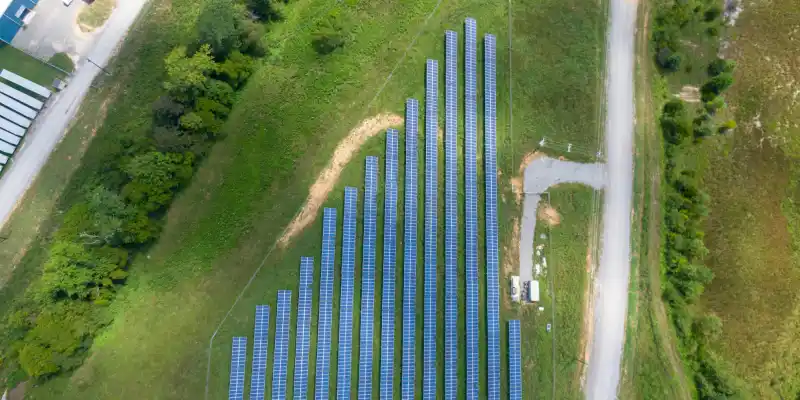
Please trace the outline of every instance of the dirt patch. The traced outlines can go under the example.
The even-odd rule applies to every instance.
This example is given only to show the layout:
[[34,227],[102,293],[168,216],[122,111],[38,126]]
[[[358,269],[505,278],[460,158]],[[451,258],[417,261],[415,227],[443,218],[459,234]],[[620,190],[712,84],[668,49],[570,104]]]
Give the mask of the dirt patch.
[[559,225],[561,221],[561,217],[557,210],[549,204],[541,203],[537,210],[537,215],[538,219],[543,221],[550,226],[555,226]]
[[691,103],[698,103],[701,101],[701,97],[699,88],[695,86],[686,85],[681,88],[681,92],[677,96],[682,100]]
[[401,116],[389,113],[383,113],[364,120],[352,130],[348,134],[339,144],[335,150],[328,164],[318,177],[314,184],[310,187],[308,196],[301,210],[289,224],[277,244],[283,248],[300,232],[316,218],[320,208],[337,182],[343,169],[366,141],[377,134],[393,126],[401,125],[404,121]]

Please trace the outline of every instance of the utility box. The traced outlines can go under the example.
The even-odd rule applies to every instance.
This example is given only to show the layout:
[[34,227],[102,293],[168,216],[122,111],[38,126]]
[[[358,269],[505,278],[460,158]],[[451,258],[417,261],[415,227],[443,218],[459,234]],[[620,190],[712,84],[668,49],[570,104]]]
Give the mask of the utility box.
[[526,300],[533,303],[539,302],[540,298],[539,285],[539,281],[535,280],[528,281],[527,295]]
[[512,301],[519,302],[521,298],[521,291],[520,276],[511,276],[510,283],[510,289]]

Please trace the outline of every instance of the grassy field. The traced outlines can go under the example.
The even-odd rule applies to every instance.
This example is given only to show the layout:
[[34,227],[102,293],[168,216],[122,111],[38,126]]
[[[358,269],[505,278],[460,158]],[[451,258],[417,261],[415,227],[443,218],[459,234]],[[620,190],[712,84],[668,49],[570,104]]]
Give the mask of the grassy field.
[[0,69],[7,69],[35,82],[48,87],[52,84],[54,79],[64,77],[63,73],[30,56],[15,48],[4,44],[0,44]]
[[[214,399],[226,393],[231,335],[251,335],[254,304],[273,303],[277,289],[296,289],[300,255],[313,255],[319,260],[321,218],[299,235],[287,250],[268,251],[307,194],[307,188],[327,162],[333,147],[363,118],[385,111],[402,112],[403,100],[410,95],[422,99],[425,58],[443,58],[443,30],[461,31],[463,18],[470,15],[478,20],[479,36],[488,31],[498,35],[498,142],[501,173],[513,173],[522,157],[544,134],[592,146],[596,140],[601,59],[604,38],[605,7],[585,7],[583,2],[530,1],[513,3],[511,37],[509,41],[509,11],[507,3],[472,1],[444,3],[427,19],[437,2],[430,0],[400,5],[388,1],[352,2],[332,8],[330,2],[296,1],[286,8],[284,21],[275,25],[267,37],[271,54],[245,88],[225,127],[226,139],[219,143],[200,169],[192,185],[181,194],[170,211],[161,240],[133,263],[130,281],[112,307],[116,322],[95,342],[87,362],[72,375],[54,379],[27,392],[33,398],[140,398],[143,392],[151,398],[203,398],[208,340],[258,265],[265,265],[221,328],[212,349],[210,393]],[[114,64],[114,80],[104,82],[105,92],[92,93],[90,101],[101,101],[112,91],[118,94],[102,111],[85,113],[70,134],[92,131],[92,122],[105,119],[76,174],[59,203],[68,204],[76,188],[91,178],[91,171],[104,163],[104,148],[115,145],[112,135],[139,135],[148,128],[150,102],[160,94],[161,61],[172,46],[187,39],[199,8],[195,1],[154,2],[132,33]],[[348,29],[345,48],[321,59],[308,45],[316,23],[333,16]],[[325,205],[340,207],[344,185],[362,186],[363,158],[369,154],[383,155],[383,139],[371,139],[347,167]],[[507,180],[501,177],[501,240],[509,234],[512,213],[518,212]],[[17,269],[35,272],[44,237],[36,241]],[[382,209],[379,205],[377,265],[381,266]],[[569,336],[572,313],[565,306],[561,331]],[[560,377],[574,377],[574,363],[567,361]],[[539,386],[526,381],[526,391],[539,393]],[[418,340],[418,370],[421,378],[421,336]],[[536,338],[524,334],[524,349]],[[422,286],[422,263],[419,259],[418,286]],[[354,332],[354,352],[358,352],[358,331]],[[563,354],[575,354],[566,343]],[[332,353],[332,372],[335,368],[336,352]],[[414,46],[404,53],[419,31]],[[504,316],[514,315],[513,310],[504,310]],[[358,306],[353,323],[358,326]],[[379,285],[375,304],[380,304]],[[359,289],[353,303],[359,304]]]
[[791,37],[800,24],[795,1],[779,0],[768,4],[748,4],[736,24],[735,35],[726,54],[737,61],[736,81],[727,98],[739,128],[732,137],[721,143],[708,143],[700,152],[707,154],[708,167],[703,178],[711,199],[706,242],[710,252],[707,262],[717,276],[705,292],[703,307],[719,316],[725,325],[717,350],[732,366],[736,375],[744,379],[746,396],[753,398],[795,398],[800,392],[798,338],[800,334],[800,260],[798,251],[800,211],[796,205],[800,198],[796,183],[800,177],[796,167],[799,156],[800,131],[797,127],[800,118],[795,101],[797,83],[789,78],[800,75],[800,67],[789,49],[797,48]]
[[82,30],[91,31],[103,25],[111,15],[116,4],[116,0],[96,0],[85,5],[78,15],[77,21]]
[[[583,311],[587,279],[587,254],[590,243],[590,226],[593,217],[591,204],[597,199],[594,190],[581,185],[568,184],[555,187],[550,190],[550,203],[561,215],[560,224],[548,227],[546,223],[540,220],[536,231],[544,233],[548,236],[544,240],[537,234],[536,245],[544,245],[543,254],[548,265],[539,279],[542,311],[532,305],[520,306],[515,304],[505,315],[510,319],[519,318],[522,322],[523,341],[522,345],[523,385],[524,399],[576,399],[584,397],[580,387],[581,373],[584,362],[580,341],[582,334]],[[545,326],[552,323],[552,331],[548,333]]]

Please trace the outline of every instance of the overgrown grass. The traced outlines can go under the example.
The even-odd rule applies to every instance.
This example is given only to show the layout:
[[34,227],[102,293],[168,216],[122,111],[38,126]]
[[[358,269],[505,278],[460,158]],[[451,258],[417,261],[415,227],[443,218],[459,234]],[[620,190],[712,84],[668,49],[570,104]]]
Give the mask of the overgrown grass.
[[50,87],[56,78],[63,78],[64,74],[40,61],[11,46],[0,43],[0,69],[7,69],[30,80],[46,87]]
[[795,398],[800,392],[800,380],[797,373],[800,302],[798,291],[800,276],[798,245],[800,238],[797,227],[800,214],[796,206],[800,196],[794,184],[800,177],[797,170],[800,116],[792,98],[798,84],[785,80],[800,74],[797,62],[789,53],[796,47],[790,34],[800,23],[800,15],[791,11],[797,6],[793,1],[779,0],[767,6],[763,4],[747,4],[737,23],[728,55],[737,61],[736,82],[727,97],[740,128],[723,144],[705,146],[697,155],[709,162],[703,178],[711,198],[706,241],[711,252],[707,262],[717,277],[707,289],[702,307],[719,315],[726,324],[716,350],[731,363],[735,373],[745,381],[745,393],[752,398]]
[[95,0],[86,4],[80,11],[78,15],[77,21],[82,30],[91,31],[103,25],[111,15],[116,4],[117,0]]
[[[190,185],[171,208],[161,240],[133,262],[131,278],[113,306],[116,322],[94,343],[89,360],[70,377],[57,378],[28,392],[32,398],[140,398],[143,393],[152,398],[202,398],[205,385],[207,341],[256,267],[265,259],[264,267],[216,337],[213,350],[211,395],[215,398],[226,391],[231,335],[250,335],[254,303],[274,302],[277,289],[296,289],[299,255],[319,256],[320,219],[295,239],[289,249],[267,252],[307,195],[307,188],[327,162],[332,149],[362,118],[384,111],[401,112],[405,97],[423,98],[424,58],[442,58],[444,29],[462,30],[463,17],[472,16],[478,21],[479,31],[498,34],[498,144],[502,171],[517,171],[515,163],[545,135],[562,135],[576,142],[595,143],[597,129],[596,116],[601,51],[604,41],[605,9],[553,1],[514,3],[513,76],[508,76],[508,12],[506,3],[473,1],[457,4],[444,3],[423,28],[423,23],[437,2],[430,0],[400,5],[387,1],[352,3],[331,8],[332,3],[308,0],[295,2],[285,9],[284,21],[268,33],[272,56],[250,80],[226,125],[227,138],[217,145]],[[120,95],[109,107],[106,120],[60,203],[67,205],[103,159],[107,146],[116,146],[113,135],[132,135],[148,129],[150,104],[161,92],[161,61],[172,46],[187,39],[199,8],[194,1],[155,2],[134,30],[113,67],[114,81],[105,81]],[[322,59],[312,51],[309,40],[316,24],[335,13],[349,34],[343,48]],[[364,154],[382,154],[382,139],[372,139],[346,169],[327,205],[341,205],[341,188],[347,184],[361,186]],[[509,201],[501,205],[501,235],[508,235],[513,199],[507,179],[501,179],[501,190]],[[513,88],[513,135],[509,131],[509,79]],[[377,264],[380,269],[382,209],[379,205]],[[404,61],[395,66],[420,28],[422,33]],[[38,260],[27,256],[19,268],[35,270]],[[378,97],[374,96],[392,70],[395,74]],[[359,292],[356,288],[354,326],[358,326]],[[421,337],[418,338],[418,373],[421,378]],[[418,288],[422,288],[422,263],[419,259]],[[503,323],[501,348],[505,349],[505,327]],[[331,371],[335,370],[336,354],[333,350]],[[564,314],[564,327],[574,315]],[[534,384],[528,393],[540,392]]]

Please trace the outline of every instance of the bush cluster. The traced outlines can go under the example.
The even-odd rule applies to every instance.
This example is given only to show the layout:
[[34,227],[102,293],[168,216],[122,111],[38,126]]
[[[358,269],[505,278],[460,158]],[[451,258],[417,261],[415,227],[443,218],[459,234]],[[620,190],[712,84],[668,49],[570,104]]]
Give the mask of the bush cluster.
[[236,100],[236,91],[242,88],[255,69],[256,59],[266,53],[261,43],[264,28],[257,20],[273,20],[280,17],[266,0],[251,0],[244,4],[229,0],[211,0],[198,18],[195,41],[171,50],[163,62],[166,74],[164,95],[155,100],[152,107],[152,125],[147,138],[121,146],[115,163],[101,166],[92,182],[80,190],[80,200],[70,206],[52,237],[42,274],[15,303],[3,324],[2,359],[4,369],[18,369],[31,378],[43,378],[79,366],[96,333],[110,322],[107,306],[127,279],[129,262],[134,253],[143,249],[159,236],[163,215],[177,193],[191,178],[197,164],[220,134],[223,124]]
[[681,41],[682,33],[689,28],[700,25],[705,27],[705,32],[710,36],[718,36],[722,21],[722,10],[715,0],[666,0],[659,5],[656,11],[652,39],[655,46],[655,61],[663,72],[673,72],[679,70],[686,56]]

